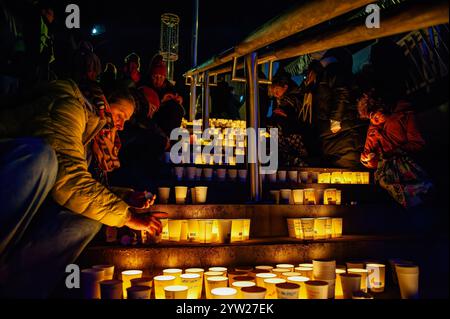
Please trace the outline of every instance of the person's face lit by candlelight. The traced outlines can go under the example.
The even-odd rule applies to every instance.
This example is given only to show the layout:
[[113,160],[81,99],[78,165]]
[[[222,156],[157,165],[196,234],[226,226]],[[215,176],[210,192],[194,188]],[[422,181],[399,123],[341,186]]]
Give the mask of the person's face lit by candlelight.
[[370,120],[373,125],[379,125],[383,124],[386,120],[386,115],[384,114],[380,111],[375,111],[377,112],[372,112],[369,114]]
[[288,89],[288,85],[281,86],[277,85],[273,85],[271,89],[272,96],[278,99],[280,99],[286,93]]
[[111,110],[111,112],[116,130],[121,131],[123,130],[125,122],[129,120],[133,114],[134,112],[134,104],[130,101],[123,99],[121,99],[116,102],[111,104],[110,106]]
[[164,83],[166,79],[166,77],[162,74],[152,74],[151,78],[153,86],[158,89],[163,87]]

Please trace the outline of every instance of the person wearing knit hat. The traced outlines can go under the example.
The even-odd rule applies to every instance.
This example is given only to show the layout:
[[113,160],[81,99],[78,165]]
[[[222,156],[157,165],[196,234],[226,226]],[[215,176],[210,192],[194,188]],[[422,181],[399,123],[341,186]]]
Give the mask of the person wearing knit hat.
[[141,78],[140,69],[140,57],[134,52],[125,57],[123,71],[126,78],[130,79],[133,83],[129,83],[131,84],[131,86],[135,85],[139,82]]

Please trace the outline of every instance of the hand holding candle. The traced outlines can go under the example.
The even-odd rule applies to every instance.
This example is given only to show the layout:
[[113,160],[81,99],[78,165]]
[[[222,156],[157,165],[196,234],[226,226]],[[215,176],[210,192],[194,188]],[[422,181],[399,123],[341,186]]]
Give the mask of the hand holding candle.
[[144,231],[148,231],[152,235],[158,234],[162,232],[162,224],[160,219],[169,217],[167,213],[160,212],[156,212],[143,215],[132,213],[130,219],[124,225],[135,230]]

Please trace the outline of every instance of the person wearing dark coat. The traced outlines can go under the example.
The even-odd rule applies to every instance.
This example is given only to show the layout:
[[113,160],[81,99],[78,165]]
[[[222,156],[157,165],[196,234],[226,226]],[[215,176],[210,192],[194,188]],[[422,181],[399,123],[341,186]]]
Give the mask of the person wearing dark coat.
[[304,106],[309,106],[310,116],[319,137],[321,154],[324,160],[323,165],[351,169],[360,168],[359,155],[362,149],[366,127],[359,119],[353,90],[352,57],[351,53],[344,49],[340,48],[327,51],[320,61],[313,61],[310,66],[304,86],[305,93],[304,100]]

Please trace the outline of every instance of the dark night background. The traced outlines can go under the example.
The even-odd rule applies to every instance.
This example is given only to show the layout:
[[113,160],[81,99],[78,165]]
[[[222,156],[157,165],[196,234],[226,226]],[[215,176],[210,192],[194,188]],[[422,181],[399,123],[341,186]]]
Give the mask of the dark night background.
[[[71,34],[77,42],[81,39],[90,40],[95,46],[95,50],[103,63],[112,62],[120,67],[125,56],[132,52],[139,54],[142,60],[142,72],[146,71],[150,59],[159,49],[161,23],[160,18],[162,13],[174,13],[180,17],[179,51],[179,60],[175,66],[175,77],[179,85],[183,81],[182,74],[191,67],[191,46],[194,0],[110,1],[103,0],[95,1],[73,1],[65,0],[57,2],[55,7],[57,44],[57,60],[59,59],[59,67],[64,68],[70,51],[69,39]],[[211,57],[237,44],[262,24],[299,2],[295,0],[268,0],[250,1],[234,0],[222,1],[200,0],[199,20],[198,63],[200,64]],[[65,28],[64,23],[66,17],[65,6],[70,3],[79,4],[81,16],[81,30],[69,30]],[[91,31],[94,25],[104,25],[106,32],[97,36],[91,36]]]

